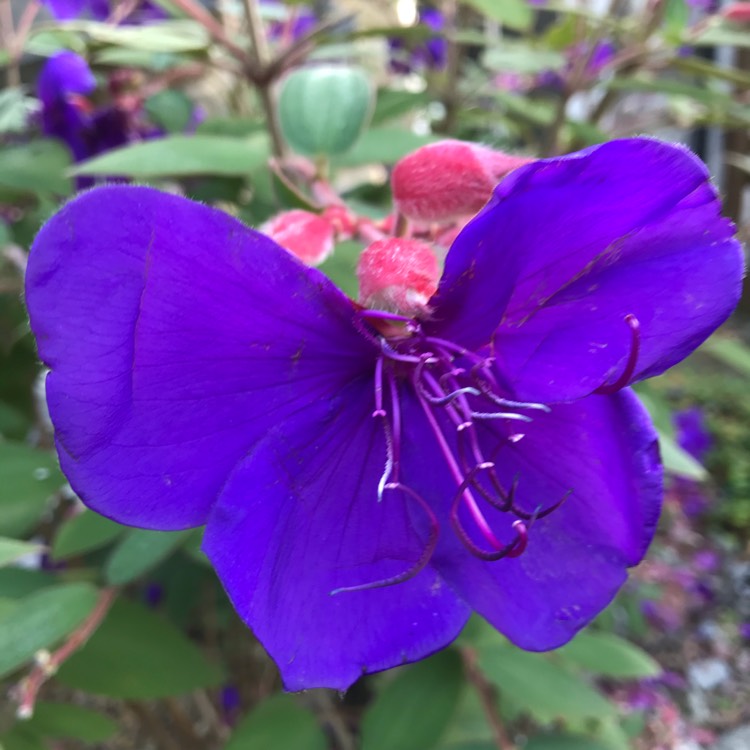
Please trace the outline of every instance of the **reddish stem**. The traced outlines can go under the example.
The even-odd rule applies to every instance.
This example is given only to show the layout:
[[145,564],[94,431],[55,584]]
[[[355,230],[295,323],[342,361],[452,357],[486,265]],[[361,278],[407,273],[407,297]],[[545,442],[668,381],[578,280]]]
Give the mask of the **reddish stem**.
[[32,717],[39,691],[44,684],[70,656],[83,646],[100,625],[110,608],[119,591],[115,588],[104,588],[101,592],[98,600],[93,610],[62,646],[43,661],[37,664],[19,686],[19,697],[17,715],[18,719],[28,719]]

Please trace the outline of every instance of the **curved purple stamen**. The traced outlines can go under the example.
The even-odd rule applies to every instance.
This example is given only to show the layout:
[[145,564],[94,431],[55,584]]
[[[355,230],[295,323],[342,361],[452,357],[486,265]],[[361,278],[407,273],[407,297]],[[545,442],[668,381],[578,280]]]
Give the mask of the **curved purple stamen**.
[[518,414],[514,412],[478,412],[472,411],[470,416],[474,419],[485,420],[499,419],[514,420],[526,422],[533,422],[532,418],[525,415]]
[[544,518],[562,506],[565,501],[570,497],[573,491],[571,488],[554,504],[543,509],[540,506],[532,513],[525,512],[513,504],[510,509],[513,514],[526,521],[534,522],[535,521]]
[[630,330],[631,336],[631,343],[627,361],[624,370],[618,379],[613,384],[605,384],[596,389],[594,393],[600,395],[611,395],[628,385],[635,371],[640,350],[640,323],[634,314],[627,314],[624,319]]
[[[387,457],[377,492],[379,503],[387,491],[401,490],[406,497],[418,503],[430,520],[430,536],[419,560],[405,571],[382,580],[335,589],[331,594],[359,591],[393,585],[410,579],[426,566],[434,551],[439,530],[435,515],[421,496],[400,481],[401,414],[398,379],[407,375],[448,468],[458,488],[450,509],[450,523],[464,546],[475,556],[486,561],[519,556],[526,549],[530,526],[559,507],[570,493],[551,506],[528,513],[516,505],[517,476],[507,491],[498,477],[494,461],[485,459],[476,425],[483,420],[504,420],[532,422],[530,415],[517,413],[515,409],[550,411],[547,405],[508,400],[499,395],[501,389],[491,367],[494,358],[479,355],[447,340],[423,335],[418,325],[401,316],[379,311],[365,311],[361,319],[390,320],[407,323],[409,334],[390,337],[378,335],[376,340],[381,352],[376,361],[374,383],[374,417],[382,419]],[[492,509],[517,516],[511,525],[516,536],[508,545],[499,541],[477,502],[481,497]],[[437,409],[443,409],[442,413],[456,429],[456,445],[451,447],[437,414]],[[498,437],[498,444],[491,458],[505,445],[523,438],[522,432]],[[456,365],[456,357],[464,357],[473,363],[470,370]],[[464,512],[468,513],[476,531],[468,531],[462,518]],[[481,410],[482,399],[488,404],[503,407],[502,411]],[[492,549],[485,549],[472,538],[478,533]],[[390,406],[386,407],[386,386],[389,391]]]
[[348,593],[386,587],[405,582],[413,578],[424,569],[431,559],[437,545],[439,534],[439,523],[434,513],[425,500],[416,492],[407,486],[396,482],[385,484],[385,490],[400,490],[416,502],[424,511],[430,521],[430,531],[428,540],[418,560],[406,570],[394,576],[362,584],[336,588],[329,593],[332,596],[342,593]]
[[481,548],[473,541],[461,522],[459,515],[460,504],[476,471],[486,467],[479,466],[464,479],[459,487],[451,507],[450,518],[452,527],[462,543],[474,556],[485,561],[495,561],[509,556],[514,557],[520,555],[526,547],[527,534],[525,526],[522,521],[515,521],[512,526],[517,532],[517,538],[508,544],[504,545],[500,543],[492,532],[487,533],[480,527],[482,534],[495,549],[491,552]]

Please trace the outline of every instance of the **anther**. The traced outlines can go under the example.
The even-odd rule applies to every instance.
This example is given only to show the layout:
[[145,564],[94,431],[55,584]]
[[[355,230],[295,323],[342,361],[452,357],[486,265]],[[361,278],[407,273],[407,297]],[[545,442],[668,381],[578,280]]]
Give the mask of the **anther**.
[[512,513],[525,521],[533,522],[539,519],[544,518],[561,507],[564,502],[571,496],[573,490],[571,489],[564,494],[560,500],[544,509],[537,508],[533,513],[528,513],[519,508],[514,504],[511,505],[510,510]]
[[638,319],[632,314],[627,314],[624,319],[630,330],[631,338],[630,351],[623,371],[619,378],[612,384],[605,384],[596,389],[593,393],[601,395],[610,395],[615,393],[628,385],[635,371],[640,350],[640,324]]

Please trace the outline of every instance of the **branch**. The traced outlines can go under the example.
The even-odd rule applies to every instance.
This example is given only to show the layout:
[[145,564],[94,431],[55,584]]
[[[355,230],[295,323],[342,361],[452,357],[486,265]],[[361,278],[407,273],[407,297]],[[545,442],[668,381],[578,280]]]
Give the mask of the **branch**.
[[252,45],[253,67],[261,74],[255,77],[249,76],[251,80],[256,86],[266,118],[266,124],[271,140],[273,153],[277,157],[282,157],[285,149],[280,126],[273,90],[274,80],[268,78],[266,74],[270,60],[269,50],[257,0],[243,0],[248,30]]
[[74,653],[84,645],[100,625],[118,594],[118,588],[106,588],[101,591],[98,601],[89,615],[60,648],[51,654],[42,651],[46,658],[37,658],[37,664],[19,686],[19,704],[16,714],[19,719],[30,719],[33,714],[35,705],[40,689],[49,678],[53,676],[62,664]]
[[242,63],[247,72],[248,77],[254,80],[259,74],[252,60],[246,51],[231,39],[221,24],[204,7],[194,0],[171,0],[176,7],[204,27],[214,40],[224,47],[238,60]]
[[487,720],[492,730],[495,744],[499,750],[517,750],[515,745],[508,735],[497,707],[497,692],[495,688],[486,678],[478,666],[476,652],[467,646],[461,649],[466,677],[477,692],[479,697]]

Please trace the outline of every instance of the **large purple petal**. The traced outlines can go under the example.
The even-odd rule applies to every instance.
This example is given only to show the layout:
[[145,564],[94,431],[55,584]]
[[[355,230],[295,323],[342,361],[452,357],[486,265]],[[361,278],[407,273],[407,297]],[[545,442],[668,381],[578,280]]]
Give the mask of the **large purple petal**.
[[[463,599],[516,644],[530,650],[545,650],[564,644],[607,605],[626,578],[626,568],[640,562],[653,535],[661,505],[661,470],[655,433],[647,413],[628,388],[613,396],[593,396],[577,403],[555,406],[549,415],[541,414],[522,430],[526,434],[518,443],[505,442],[496,457],[499,479],[507,489],[517,477],[517,505],[528,514],[555,504],[572,489],[572,493],[556,511],[531,523],[528,547],[519,557],[485,563],[468,551],[450,526],[446,499],[446,487],[457,486],[435,461],[427,466],[412,451],[407,455],[403,478],[441,509],[443,530],[432,565]],[[409,445],[426,445],[433,437],[420,419],[419,406],[410,402],[404,414],[405,437]],[[480,498],[479,502],[500,541],[507,543],[516,538],[511,526],[514,516],[497,511]],[[500,426],[482,435],[486,457],[494,455]],[[492,551],[467,517],[461,520],[477,544]]]
[[232,475],[209,519],[203,544],[235,607],[278,664],[287,690],[319,687],[345,689],[361,675],[417,660],[447,645],[459,633],[470,611],[428,566],[410,580],[392,586],[331,594],[333,590],[381,580],[407,571],[425,550],[425,540],[417,530],[429,517],[415,501],[397,492],[387,492],[380,503],[375,489],[386,464],[382,427],[373,420],[373,384],[371,376],[349,386],[346,390],[273,429]]
[[473,348],[487,345],[494,336],[494,352],[508,385],[522,399],[545,401],[571,400],[617,381],[626,368],[633,339],[624,318],[633,314],[640,323],[640,353],[630,381],[660,373],[686,356],[729,316],[739,297],[743,264],[740,246],[732,237],[733,225],[720,217],[720,205],[704,165],[686,149],[646,138],[611,142],[567,157],[536,162],[521,168],[501,182],[488,206],[465,228],[450,250],[428,329]]
[[232,469],[271,427],[319,400],[327,400],[361,371],[373,368],[371,346],[352,328],[353,305],[320,272],[307,268],[267,238],[221,212],[148,188],[112,185],[87,192],[66,205],[40,232],[30,254],[25,295],[42,360],[51,368],[46,391],[62,466],[75,491],[93,508],[124,523],[164,530],[201,524]]

